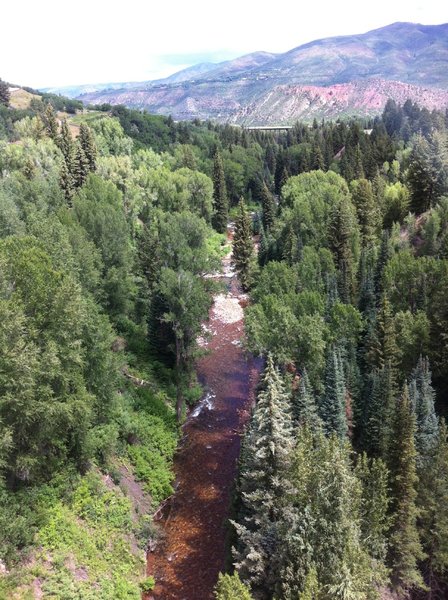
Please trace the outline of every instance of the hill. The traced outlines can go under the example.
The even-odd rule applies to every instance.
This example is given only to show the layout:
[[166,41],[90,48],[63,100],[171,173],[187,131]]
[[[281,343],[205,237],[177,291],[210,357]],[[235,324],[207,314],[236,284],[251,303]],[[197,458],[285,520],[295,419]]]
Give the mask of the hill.
[[172,116],[177,119],[210,118],[223,122],[228,121],[241,124],[258,124],[268,122],[285,124],[300,119],[331,117],[346,115],[369,116],[381,112],[388,98],[401,102],[405,95],[429,108],[443,108],[448,106],[448,24],[436,25],[424,25],[408,23],[396,23],[364,34],[328,38],[314,41],[278,55],[262,52],[257,52],[215,65],[207,63],[188,68],[166,79],[152,82],[118,84],[93,90],[84,90],[78,97],[85,102],[119,104]]

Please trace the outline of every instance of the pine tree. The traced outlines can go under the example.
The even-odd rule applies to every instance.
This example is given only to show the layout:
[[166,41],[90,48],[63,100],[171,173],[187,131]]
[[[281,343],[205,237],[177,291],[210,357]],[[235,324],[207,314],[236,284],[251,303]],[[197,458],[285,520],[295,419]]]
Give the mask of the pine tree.
[[390,457],[392,512],[394,520],[390,538],[389,555],[388,559],[391,570],[391,582],[395,591],[400,598],[407,598],[410,590],[423,587],[423,581],[417,566],[419,560],[424,558],[417,529],[417,509],[416,505],[417,493],[416,488],[418,481],[416,470],[415,427],[415,420],[409,398],[408,389],[405,384],[402,394],[397,402],[392,438]]
[[74,165],[76,157],[76,150],[73,139],[72,135],[68,126],[67,120],[63,119],[61,123],[61,129],[60,134],[57,142],[60,149],[64,157],[67,167],[75,180]]
[[233,575],[223,574],[220,573],[215,589],[215,594],[216,600],[253,600],[248,589],[240,580],[238,573],[234,573]]
[[388,460],[393,428],[393,419],[395,404],[395,397],[396,385],[392,371],[388,365],[370,374],[366,388],[365,395],[365,411],[362,419],[361,434],[362,447],[370,456],[379,457],[386,461]]
[[233,550],[236,568],[243,582],[250,586],[258,598],[270,598],[278,577],[275,555],[279,542],[279,534],[283,512],[282,504],[286,495],[292,491],[287,474],[290,464],[292,445],[292,427],[288,395],[279,372],[275,366],[272,357],[268,356],[267,362],[262,381],[262,390],[259,394],[251,423],[244,439],[244,448],[241,456],[240,477],[238,488],[241,501],[241,508],[237,522],[233,522],[238,536],[237,547]]
[[47,104],[42,118],[45,128],[47,134],[54,142],[58,144],[59,138],[59,133],[58,126],[55,113],[53,108],[51,104]]
[[74,181],[75,187],[82,187],[86,181],[89,173],[89,163],[85,154],[79,143],[74,151],[74,157],[72,163],[72,173]]
[[313,392],[306,369],[305,368],[300,379],[298,387],[293,394],[291,403],[292,407],[292,416],[295,426],[306,424],[313,430],[319,428],[322,424],[318,414],[317,407]]
[[250,217],[245,207],[243,199],[241,199],[239,205],[239,214],[235,221],[235,229],[233,243],[232,262],[234,265],[243,289],[247,291],[253,283],[254,269],[254,250],[252,238],[252,230]]
[[409,385],[409,391],[410,399],[416,418],[416,433],[415,437],[416,447],[418,455],[416,463],[424,468],[431,460],[438,436],[438,420],[434,408],[435,393],[431,383],[431,374],[428,359],[420,357],[417,366],[413,372]]
[[265,183],[263,183],[261,196],[262,200],[262,204],[263,224],[265,231],[268,231],[272,226],[274,222],[275,218],[276,208],[273,196],[270,192]]
[[374,459],[368,458],[365,452],[358,457],[355,473],[362,485],[362,492],[360,508],[361,516],[361,525],[363,544],[370,556],[382,565],[386,559],[387,545],[387,535],[390,525],[390,520],[388,512],[389,502],[388,490],[389,484],[389,474],[385,463],[380,459]]
[[64,194],[68,207],[71,208],[72,206],[72,201],[75,189],[73,178],[67,167],[65,161],[62,161],[59,178],[59,184]]
[[409,167],[407,173],[407,182],[411,191],[411,208],[416,214],[420,214],[429,209],[443,192],[445,188],[444,181],[446,174],[440,163],[440,150],[436,141],[433,139],[429,141],[422,136],[417,136],[410,157]]
[[284,233],[284,237],[282,246],[282,258],[286,261],[288,265],[292,266],[297,262],[298,258],[298,238],[293,229],[293,224],[289,222]]
[[319,414],[322,420],[324,431],[329,435],[334,432],[341,438],[345,437],[348,429],[347,425],[346,410],[346,392],[342,362],[340,355],[334,348],[330,348],[327,354],[325,373],[325,377],[324,392],[319,402]]
[[360,226],[360,232],[365,246],[375,242],[380,223],[380,217],[373,192],[371,183],[367,179],[354,180],[350,187],[351,189],[353,201],[357,211],[358,219]]
[[330,220],[328,236],[330,248],[333,253],[336,265],[339,270],[339,296],[344,303],[350,303],[353,297],[355,282],[355,266],[352,248],[352,239],[355,234],[357,225],[354,221],[354,216],[352,212],[349,199],[344,198],[334,206]]
[[431,458],[419,471],[419,492],[418,496],[419,516],[419,529],[424,550],[427,554],[427,558],[424,564],[425,579],[429,588],[428,599],[443,597],[436,592],[444,586],[447,590],[448,552],[448,432],[444,419],[442,419],[440,424],[436,441]]
[[217,149],[214,156],[213,177],[213,205],[214,211],[212,219],[213,226],[219,233],[223,233],[226,231],[228,218],[228,202],[225,178],[223,164],[221,156]]
[[93,135],[91,130],[85,123],[81,123],[80,128],[78,141],[84,153],[88,163],[90,172],[94,172],[96,168],[97,150]]
[[8,84],[0,78],[0,104],[2,104],[6,106],[9,106],[10,100],[10,93]]
[[312,151],[311,166],[311,170],[320,170],[325,171],[325,164],[323,155],[321,147],[319,143],[316,140],[313,144]]

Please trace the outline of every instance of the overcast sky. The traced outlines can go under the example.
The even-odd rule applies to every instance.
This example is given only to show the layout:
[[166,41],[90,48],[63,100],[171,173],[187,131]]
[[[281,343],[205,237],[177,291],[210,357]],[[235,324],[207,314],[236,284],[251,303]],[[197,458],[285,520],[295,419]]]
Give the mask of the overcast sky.
[[105,82],[138,81],[163,77],[192,64],[207,61],[216,62],[258,50],[282,52],[312,40],[328,36],[361,33],[398,21],[408,21],[426,24],[440,24],[448,21],[446,6],[442,0],[378,0],[364,4],[358,0],[326,0],[301,2],[297,0],[155,0],[77,0],[70,2],[59,0],[15,0],[2,3],[0,43],[0,77],[11,82],[36,87]]

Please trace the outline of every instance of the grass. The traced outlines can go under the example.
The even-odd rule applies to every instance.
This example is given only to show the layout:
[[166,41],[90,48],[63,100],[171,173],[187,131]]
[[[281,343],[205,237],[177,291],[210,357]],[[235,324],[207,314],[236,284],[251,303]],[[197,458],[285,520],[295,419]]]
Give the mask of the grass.
[[39,99],[40,97],[20,88],[18,89],[14,89],[11,93],[10,102],[10,106],[15,109],[25,109],[29,108],[32,99]]

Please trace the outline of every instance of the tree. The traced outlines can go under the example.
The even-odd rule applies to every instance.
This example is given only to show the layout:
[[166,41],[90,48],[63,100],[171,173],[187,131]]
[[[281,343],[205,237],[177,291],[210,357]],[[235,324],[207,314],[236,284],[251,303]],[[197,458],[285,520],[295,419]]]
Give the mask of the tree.
[[216,600],[252,600],[249,590],[240,580],[238,573],[235,572],[233,575],[226,574],[224,575],[220,573],[215,589],[215,594]]
[[324,392],[319,401],[319,414],[322,420],[324,430],[327,434],[336,433],[340,438],[344,438],[347,433],[346,402],[346,393],[343,368],[341,357],[335,348],[330,348],[327,354],[325,373],[325,387]]
[[348,198],[344,198],[334,205],[331,215],[328,232],[328,240],[330,248],[333,253],[336,265],[339,271],[338,287],[340,299],[346,303],[350,303],[354,295],[355,279],[357,264],[358,243],[359,233],[358,227],[354,213],[353,206]]
[[94,172],[96,168],[97,150],[92,131],[85,123],[81,123],[80,128],[78,141],[83,151],[87,161],[90,172]]
[[89,162],[86,156],[82,147],[78,143],[72,160],[72,173],[75,187],[79,188],[83,186],[87,179],[90,169]]
[[217,149],[214,156],[213,173],[213,205],[214,211],[212,221],[214,228],[220,233],[224,233],[227,227],[228,213],[228,202],[225,178],[223,164],[221,155]]
[[55,113],[53,108],[51,104],[47,104],[44,112],[42,118],[45,128],[47,135],[56,143],[58,143],[59,137],[59,131]]
[[0,78],[0,104],[2,104],[6,106],[9,106],[10,100],[10,93],[8,84]]
[[261,196],[262,198],[262,210],[263,226],[266,232],[271,228],[274,223],[276,210],[275,202],[273,196],[267,187],[266,183],[263,183]]
[[393,524],[390,537],[390,543],[388,561],[391,568],[391,579],[392,585],[398,596],[406,599],[410,590],[423,587],[423,581],[417,565],[424,556],[420,542],[417,527],[417,508],[416,504],[418,479],[416,471],[415,426],[415,420],[409,398],[408,389],[405,384],[402,393],[397,402],[389,461],[391,473],[391,487]]
[[362,240],[365,245],[372,244],[376,239],[379,228],[379,213],[373,192],[371,183],[365,179],[353,180],[350,186],[355,207],[356,207]]
[[164,267],[161,272],[158,288],[167,306],[167,311],[162,315],[162,320],[170,325],[175,336],[176,380],[177,393],[176,408],[177,420],[181,421],[184,404],[183,390],[189,379],[193,356],[196,345],[196,339],[201,329],[202,320],[206,318],[210,303],[209,295],[205,290],[203,281],[198,277],[187,271],[181,270],[177,271]]
[[234,524],[239,541],[233,551],[236,568],[243,582],[249,585],[258,598],[270,598],[278,577],[275,555],[280,543],[279,534],[282,516],[282,504],[285,494],[291,489],[287,474],[291,456],[292,442],[291,432],[292,428],[288,397],[284,384],[271,356],[268,357],[262,381],[262,390],[259,394],[251,423],[245,437],[241,458],[240,476],[238,487],[241,506],[237,520]]
[[447,579],[446,575],[448,566],[448,434],[445,422],[442,418],[435,444],[432,450],[431,459],[419,471],[419,492],[418,496],[419,516],[419,530],[424,550],[427,556],[424,566],[425,579],[429,589],[427,597],[431,599],[441,597],[437,593],[443,583],[446,589]]
[[252,233],[251,220],[245,206],[243,199],[241,199],[239,205],[239,212],[235,222],[235,229],[233,241],[232,260],[244,291],[248,291],[253,283],[255,263],[254,258],[254,250],[252,238]]
[[409,385],[409,392],[411,405],[415,414],[416,422],[416,428],[415,439],[417,454],[417,464],[425,468],[431,460],[438,437],[438,420],[435,411],[434,403],[435,399],[435,393],[431,383],[431,375],[428,358],[420,357],[416,367],[413,372]]
[[426,211],[433,205],[443,192],[445,173],[443,168],[439,163],[439,147],[431,140],[429,141],[420,135],[416,137],[410,157],[410,161],[407,176],[407,182],[410,188],[411,194],[411,208],[416,214],[420,214]]
[[322,422],[319,417],[316,403],[309,379],[308,374],[306,369],[304,369],[297,388],[293,393],[291,404],[292,404],[292,412],[293,420],[296,425],[300,425],[307,424],[310,428],[314,430],[322,426]]

